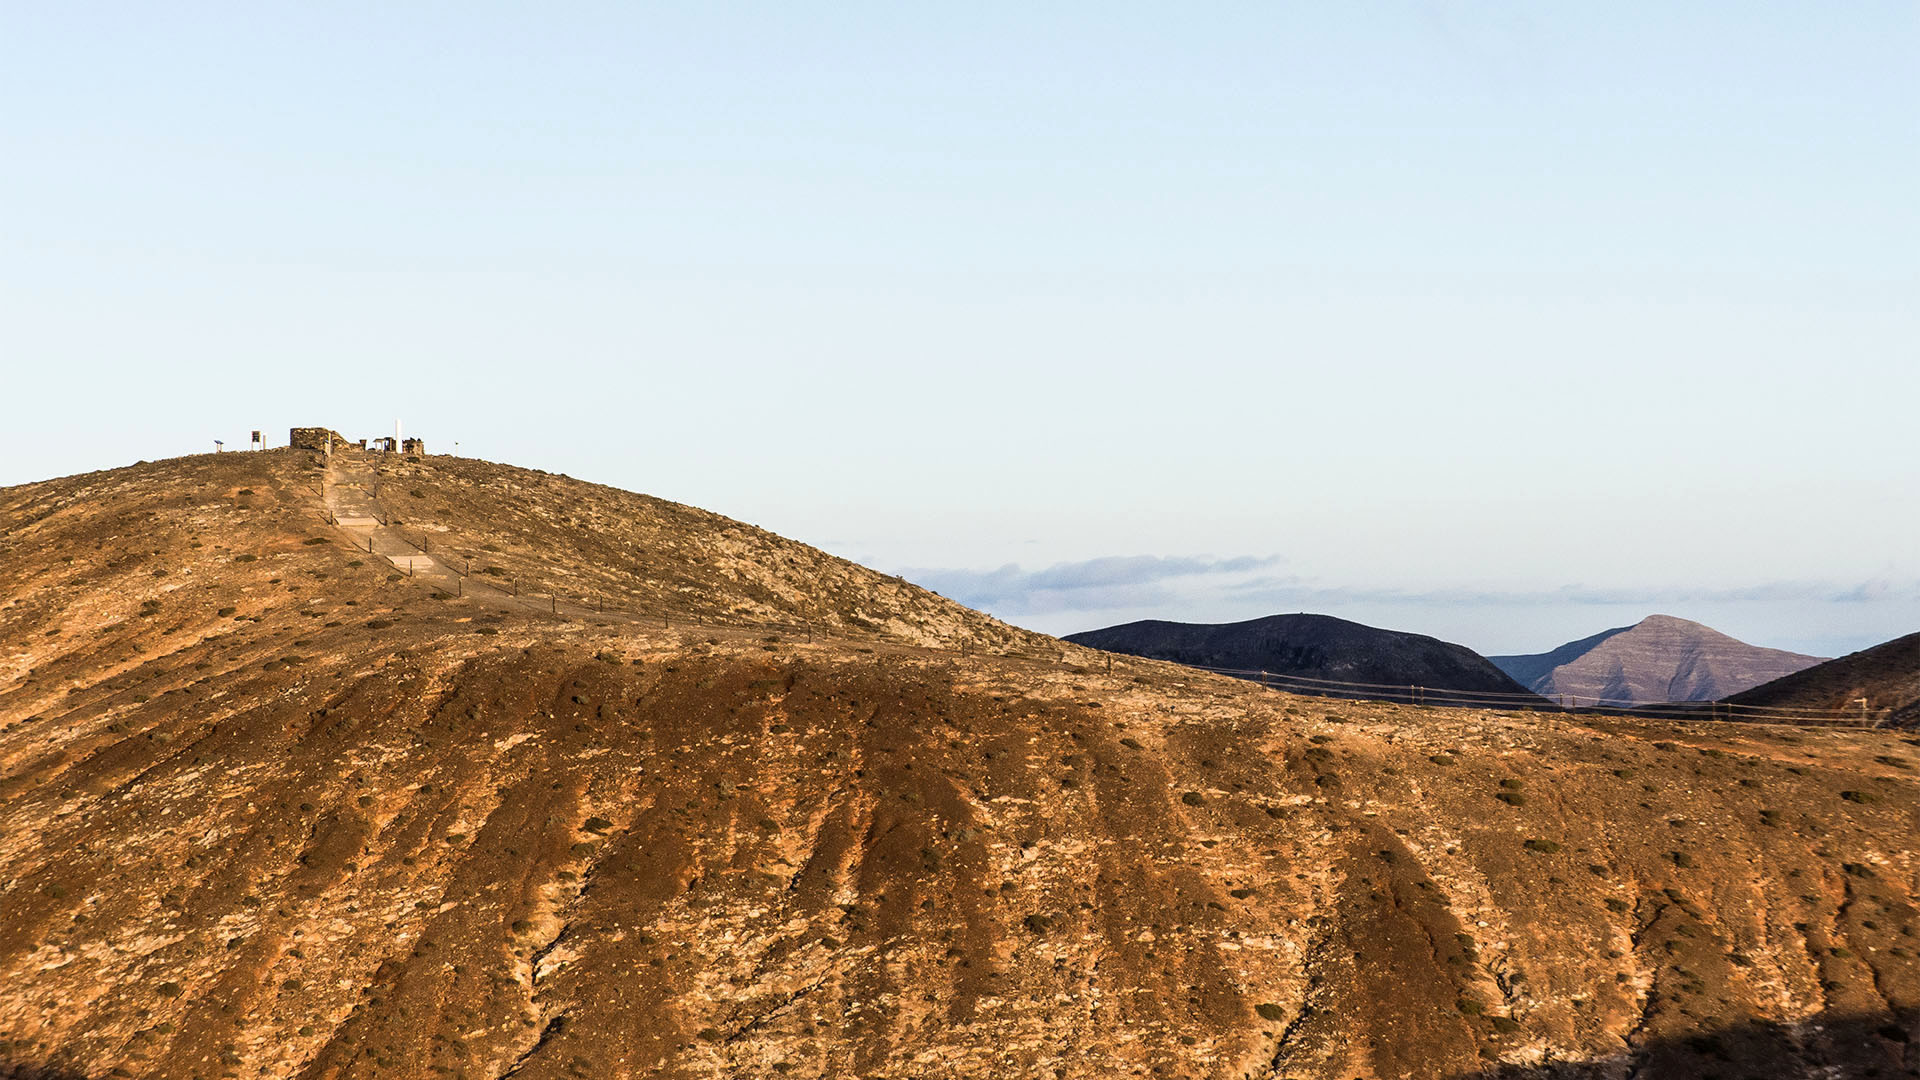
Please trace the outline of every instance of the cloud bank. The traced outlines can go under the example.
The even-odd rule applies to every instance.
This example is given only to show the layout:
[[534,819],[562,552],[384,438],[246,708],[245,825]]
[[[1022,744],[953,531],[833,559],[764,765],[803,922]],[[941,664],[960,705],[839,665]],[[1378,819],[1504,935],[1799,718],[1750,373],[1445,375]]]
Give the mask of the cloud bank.
[[[1280,564],[1279,556],[1242,556],[1226,559],[1137,555],[1103,557],[1028,571],[1014,563],[987,571],[953,568],[912,568],[901,572],[904,577],[968,605],[997,613],[1022,615],[1101,611],[1174,602],[1190,595],[1206,579],[1233,579]],[[1179,589],[1172,584],[1186,578]]]

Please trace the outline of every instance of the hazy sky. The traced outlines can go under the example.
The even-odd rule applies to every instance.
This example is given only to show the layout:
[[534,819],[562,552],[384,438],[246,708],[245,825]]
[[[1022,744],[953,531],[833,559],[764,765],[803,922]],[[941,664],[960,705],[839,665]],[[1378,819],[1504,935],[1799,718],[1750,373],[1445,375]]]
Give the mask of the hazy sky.
[[1663,610],[1766,644],[1839,652],[1920,628],[1920,3],[1764,4],[399,4],[8,4],[0,7],[0,485],[199,450],[308,422],[376,435],[397,417],[440,449],[539,467],[706,506],[909,576],[1028,626],[1063,632],[1146,615],[1211,621],[1309,609],[1440,635],[1489,652],[1534,651]]

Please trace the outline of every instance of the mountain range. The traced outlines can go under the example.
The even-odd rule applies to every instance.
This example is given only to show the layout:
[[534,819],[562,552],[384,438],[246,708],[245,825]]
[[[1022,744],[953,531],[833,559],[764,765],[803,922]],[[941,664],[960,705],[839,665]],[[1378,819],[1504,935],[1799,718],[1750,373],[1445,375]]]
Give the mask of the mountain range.
[[1750,645],[1695,622],[1666,615],[1651,615],[1633,626],[1611,629],[1540,654],[1492,656],[1490,661],[1513,679],[1546,698],[1573,704],[1625,705],[1646,703],[1714,701],[1823,662],[1821,658]]

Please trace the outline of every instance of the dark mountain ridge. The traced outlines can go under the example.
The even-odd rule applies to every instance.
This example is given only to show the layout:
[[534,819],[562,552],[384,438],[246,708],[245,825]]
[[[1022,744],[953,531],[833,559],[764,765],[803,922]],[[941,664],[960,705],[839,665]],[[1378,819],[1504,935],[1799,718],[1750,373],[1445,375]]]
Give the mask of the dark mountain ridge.
[[1915,633],[1781,677],[1728,698],[1734,704],[1773,709],[1803,710],[1853,716],[1862,715],[1892,726],[1920,726],[1920,633]]
[[1199,624],[1146,620],[1068,635],[1066,641],[1110,651],[1202,667],[1266,673],[1290,690],[1327,696],[1397,700],[1438,700],[1478,696],[1511,700],[1516,706],[1545,703],[1471,649],[1427,636],[1376,628],[1330,616],[1304,613],[1272,616],[1227,624]]

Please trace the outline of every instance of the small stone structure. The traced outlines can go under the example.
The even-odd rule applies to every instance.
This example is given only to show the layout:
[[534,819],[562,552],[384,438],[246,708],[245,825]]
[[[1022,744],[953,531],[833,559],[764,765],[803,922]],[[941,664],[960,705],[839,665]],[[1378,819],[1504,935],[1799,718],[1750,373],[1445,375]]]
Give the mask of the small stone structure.
[[289,445],[293,448],[324,452],[331,447],[337,449],[349,445],[349,440],[331,429],[320,427],[296,427],[290,429]]
[[426,455],[424,440],[416,437],[407,437],[402,442],[402,452],[408,454]]

